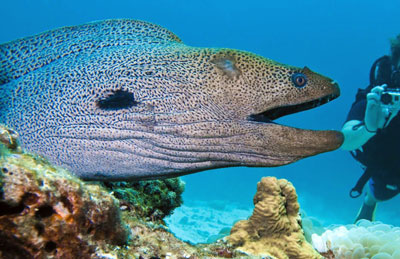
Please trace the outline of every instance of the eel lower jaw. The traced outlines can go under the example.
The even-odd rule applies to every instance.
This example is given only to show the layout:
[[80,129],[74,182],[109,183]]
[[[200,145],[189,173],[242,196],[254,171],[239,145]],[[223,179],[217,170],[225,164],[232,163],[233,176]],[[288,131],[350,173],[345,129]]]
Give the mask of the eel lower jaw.
[[341,146],[344,139],[343,135],[340,131],[330,130],[312,130],[302,129],[281,125],[272,121],[283,116],[314,108],[324,104],[338,97],[340,92],[335,92],[326,96],[303,103],[278,107],[270,109],[261,113],[250,115],[248,118],[248,122],[257,123],[261,129],[271,132],[275,132],[276,136],[280,136],[280,138],[275,139],[275,145],[281,145],[285,152],[291,154],[299,159],[317,154],[335,150]]

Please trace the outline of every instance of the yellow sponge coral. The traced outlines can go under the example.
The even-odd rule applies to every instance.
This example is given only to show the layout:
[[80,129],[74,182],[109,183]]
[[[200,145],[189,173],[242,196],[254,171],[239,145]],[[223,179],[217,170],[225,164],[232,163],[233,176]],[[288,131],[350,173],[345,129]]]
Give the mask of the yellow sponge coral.
[[377,259],[400,259],[400,228],[391,226],[380,222],[372,222],[365,220],[359,220],[356,225],[340,226],[326,231],[321,235],[312,234],[312,240],[313,246],[321,253],[332,251],[336,258],[341,258],[364,259],[368,258]]
[[255,207],[253,213],[249,219],[240,221],[232,228],[231,233],[226,239],[230,243],[238,250],[250,255],[263,256],[269,256],[282,259],[287,258],[307,259],[318,258],[322,258],[305,239],[300,223],[299,210],[299,206],[295,189],[291,183],[284,179],[278,180],[274,177],[265,177],[257,184],[257,192],[254,198]]

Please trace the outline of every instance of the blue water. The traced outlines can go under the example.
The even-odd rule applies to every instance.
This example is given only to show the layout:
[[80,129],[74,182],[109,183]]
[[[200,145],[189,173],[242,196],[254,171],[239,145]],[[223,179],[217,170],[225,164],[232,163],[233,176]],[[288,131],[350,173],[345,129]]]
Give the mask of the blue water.
[[[374,1],[370,0],[358,1],[337,0],[271,1],[227,1],[208,0],[190,1],[186,0],[152,1],[117,0],[113,1],[98,0],[94,1],[70,0],[1,0],[0,31],[0,43],[62,26],[80,24],[95,20],[114,18],[131,18],[144,20],[159,24],[173,31],[188,45],[236,48],[254,52],[280,62],[302,67],[306,65],[312,69],[336,80],[340,84],[342,93],[340,98],[322,107],[281,119],[280,122],[292,126],[315,129],[340,129],[357,90],[367,85],[370,66],[376,58],[389,53],[389,39],[400,33],[400,0]],[[247,206],[251,206],[257,183],[263,175],[289,179],[297,189],[302,208],[310,215],[316,217],[325,224],[352,223],[362,199],[350,199],[348,193],[362,172],[358,165],[347,152],[339,150],[333,152],[306,159],[291,165],[277,168],[232,168],[209,171],[183,177],[187,184],[183,200],[222,200]],[[387,223],[400,225],[400,196],[378,205],[377,219]]]

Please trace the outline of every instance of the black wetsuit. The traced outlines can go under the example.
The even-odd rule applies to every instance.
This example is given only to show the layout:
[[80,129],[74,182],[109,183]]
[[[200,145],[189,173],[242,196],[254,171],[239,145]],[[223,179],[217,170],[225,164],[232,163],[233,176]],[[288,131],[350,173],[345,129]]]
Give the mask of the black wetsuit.
[[[354,156],[366,167],[370,176],[369,183],[375,197],[379,200],[386,200],[391,198],[398,194],[400,189],[400,115],[398,114],[390,123],[387,127],[379,131],[362,146],[362,152],[360,149],[353,151]],[[348,115],[347,120],[355,120],[364,121],[364,117],[366,106],[366,99],[354,103]]]
[[[360,194],[364,185],[368,179],[372,191],[375,197],[379,200],[387,200],[397,195],[400,191],[400,112],[392,120],[388,126],[380,130],[359,149],[351,152],[353,156],[366,167],[365,172],[352,191]],[[359,90],[355,102],[353,103],[348,115],[346,121],[357,120],[363,122],[367,103],[366,98],[366,94],[375,86],[390,82],[390,73],[387,73],[388,67],[384,73],[378,73],[378,78],[377,82],[373,83],[365,90]],[[358,196],[351,193],[352,198]]]

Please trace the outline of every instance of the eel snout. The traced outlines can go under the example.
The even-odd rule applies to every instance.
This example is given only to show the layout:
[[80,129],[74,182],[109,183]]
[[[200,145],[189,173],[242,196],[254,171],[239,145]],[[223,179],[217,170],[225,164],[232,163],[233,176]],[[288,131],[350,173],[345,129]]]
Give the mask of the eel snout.
[[303,89],[290,89],[292,93],[285,101],[279,103],[279,105],[269,107],[265,110],[259,113],[249,115],[248,119],[251,121],[264,122],[271,122],[283,116],[307,110],[315,108],[327,103],[335,99],[340,96],[340,89],[338,84],[331,79],[313,72],[307,68],[304,68],[308,73],[311,79],[307,88]]
[[[292,98],[287,98],[287,101],[277,106],[273,106],[260,113],[249,115],[248,120],[250,123],[254,123],[254,127],[258,127],[258,130],[263,137],[265,143],[263,144],[266,151],[265,156],[270,158],[267,163],[260,160],[258,166],[284,165],[298,160],[307,157],[334,150],[340,147],[344,139],[341,132],[333,130],[314,130],[302,129],[281,125],[273,121],[279,118],[291,114],[315,108],[319,106],[327,103],[339,97],[340,91],[338,84],[329,78],[325,77],[305,68],[305,72],[310,80],[308,89],[304,88],[297,91],[293,91]],[[271,153],[271,145],[273,150]]]

